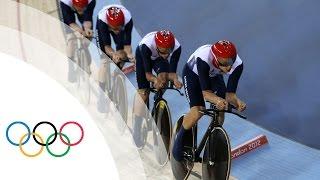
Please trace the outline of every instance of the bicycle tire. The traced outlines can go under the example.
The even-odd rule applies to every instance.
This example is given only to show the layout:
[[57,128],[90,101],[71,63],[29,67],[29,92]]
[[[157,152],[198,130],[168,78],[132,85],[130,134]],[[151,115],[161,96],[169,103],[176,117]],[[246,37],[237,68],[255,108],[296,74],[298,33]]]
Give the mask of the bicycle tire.
[[[175,158],[171,157],[170,160],[171,164],[171,168],[174,176],[176,180],[186,180],[189,176],[191,172],[191,169],[186,166],[189,164],[187,164],[185,160],[184,160],[181,162],[175,160]],[[172,135],[170,147],[170,152],[172,155],[172,149],[174,144],[176,133],[178,132],[182,125],[183,120],[183,116],[181,116],[178,120],[173,128],[172,133]],[[184,144],[186,148],[186,146],[193,147],[194,140],[193,139],[194,136],[192,131],[192,133],[189,133],[185,134],[184,139],[185,137],[184,142],[188,142]],[[193,166],[193,162],[192,161],[189,165]]]
[[226,131],[221,127],[215,127],[208,139],[207,139],[203,156],[202,167],[202,179],[207,180],[228,180],[230,175],[231,161],[231,147],[229,138]]
[[[163,166],[168,162],[170,153],[169,147],[170,145],[170,141],[172,133],[172,126],[170,110],[167,103],[164,99],[160,99],[155,106],[153,117],[155,121],[155,123],[153,123],[153,138],[154,146],[153,146],[156,159],[160,166]],[[160,142],[162,141],[163,143]]]
[[123,133],[127,124],[127,120],[128,106],[127,94],[125,86],[125,79],[121,75],[117,75],[115,78],[115,79],[112,92],[112,98],[117,110],[121,115],[123,120],[122,122],[118,122],[117,125],[118,129],[121,134]]

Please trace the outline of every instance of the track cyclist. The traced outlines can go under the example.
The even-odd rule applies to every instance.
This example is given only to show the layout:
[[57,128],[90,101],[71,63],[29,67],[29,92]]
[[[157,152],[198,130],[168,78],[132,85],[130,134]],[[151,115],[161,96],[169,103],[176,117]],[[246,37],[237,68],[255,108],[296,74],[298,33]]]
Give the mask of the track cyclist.
[[[66,27],[65,30],[67,35],[66,36],[68,44],[67,45],[67,55],[73,62],[74,58],[73,56],[75,49],[76,43],[75,36],[80,37],[84,36],[91,40],[92,35],[93,37],[92,22],[92,18],[94,9],[96,4],[96,0],[60,0],[60,4],[63,21],[67,25],[71,28]],[[76,81],[75,74],[75,70],[72,63],[69,60],[69,68],[68,79],[71,83]],[[89,52],[86,48],[88,58],[87,59],[91,60]],[[76,16],[79,21],[81,25],[76,24]],[[86,68],[86,72],[90,73],[90,68]],[[85,66],[90,67],[91,61]],[[88,42],[86,46],[90,45]]]
[[[136,49],[136,78],[138,86],[138,93],[144,102],[144,104],[137,101],[135,102],[134,115],[134,124],[133,131],[138,132],[140,128],[145,113],[143,108],[146,103],[148,107],[149,92],[147,91],[150,86],[150,81],[156,89],[160,89],[166,86],[167,81],[172,81],[175,87],[180,89],[183,85],[178,79],[176,72],[178,63],[181,53],[181,48],[180,44],[174,36],[172,32],[168,30],[161,30],[159,31],[151,32],[144,37],[141,41]],[[140,142],[136,142],[140,139],[140,134],[134,134],[134,138],[137,146],[139,146]],[[153,69],[157,75],[157,76],[152,73]]]
[[[132,52],[131,39],[133,26],[133,22],[131,14],[124,6],[120,5],[113,4],[104,7],[99,11],[98,16],[96,28],[98,36],[98,40],[99,46],[102,52],[108,56],[121,70],[125,63],[124,61],[128,60],[132,62],[136,62],[134,56]],[[108,70],[107,62],[106,58],[102,58],[101,63],[99,70],[99,85],[104,91],[105,89],[106,80],[105,75]],[[98,109],[100,112],[104,112],[105,108],[102,101],[104,100],[102,93],[99,99],[98,104]],[[111,36],[114,41],[116,47],[114,50],[111,45]]]
[[[200,47],[191,55],[184,67],[183,72],[183,80],[186,96],[190,106],[190,110],[184,117],[182,126],[176,135],[176,139],[173,148],[173,157],[178,161],[183,161],[183,156],[182,152],[183,148],[183,138],[185,133],[193,127],[202,116],[202,114],[198,111],[205,108],[205,100],[212,103],[220,110],[226,109],[229,103],[235,106],[238,111],[244,111],[247,105],[237,97],[236,92],[239,80],[243,70],[243,62],[237,54],[236,46],[231,42],[227,40],[220,40],[212,45],[208,44]],[[219,113],[219,122],[222,126],[224,119],[224,113]],[[223,75],[228,75],[227,86],[225,84]]]

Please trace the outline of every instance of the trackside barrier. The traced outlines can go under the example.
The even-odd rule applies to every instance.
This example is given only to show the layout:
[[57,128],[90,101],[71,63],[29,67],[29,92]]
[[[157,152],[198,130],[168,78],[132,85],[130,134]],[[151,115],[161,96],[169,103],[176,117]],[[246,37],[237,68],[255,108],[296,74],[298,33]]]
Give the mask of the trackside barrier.
[[260,135],[252,139],[245,142],[246,143],[241,144],[236,147],[232,149],[231,154],[231,158],[234,159],[253,150],[258,148],[268,143],[267,137],[264,135]]

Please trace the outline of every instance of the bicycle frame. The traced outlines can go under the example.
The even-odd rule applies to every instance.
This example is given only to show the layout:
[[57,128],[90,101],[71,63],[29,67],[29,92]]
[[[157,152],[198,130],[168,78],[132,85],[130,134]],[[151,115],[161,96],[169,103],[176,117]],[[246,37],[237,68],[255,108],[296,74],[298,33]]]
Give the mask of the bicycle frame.
[[[215,113],[210,117],[212,117],[211,120],[210,124],[207,129],[203,137],[200,142],[199,146],[197,148],[197,131],[195,134],[194,141],[195,155],[194,160],[197,162],[201,162],[202,160],[202,158],[200,158],[200,155],[205,145],[208,138],[211,133],[217,122],[217,113]],[[197,128],[196,126],[195,128]]]
[[163,99],[162,95],[163,96],[166,90],[173,90],[177,91],[182,97],[184,95],[180,90],[173,87],[173,83],[169,83],[169,85],[165,88],[161,88],[163,89],[158,90],[152,87],[152,88],[147,89],[148,92],[153,92],[155,94],[154,97],[154,105],[152,111],[153,113],[155,109],[155,105],[161,100],[164,100],[166,103],[166,101],[167,100]]
[[[202,110],[199,112],[201,113],[208,116],[212,117],[211,120],[210,124],[207,129],[203,137],[200,142],[199,146],[197,146],[197,132],[195,133],[194,142],[194,146],[193,148],[195,149],[194,156],[194,161],[196,162],[200,162],[202,161],[202,157],[201,159],[200,155],[205,145],[207,140],[215,127],[217,127],[222,126],[218,124],[218,116],[219,112],[225,112],[229,113],[234,114],[244,119],[246,119],[246,117],[235,112],[234,112],[230,110],[234,107],[232,106],[231,106],[227,109],[229,110],[218,110],[214,108],[210,109]],[[211,105],[212,107],[212,104]]]

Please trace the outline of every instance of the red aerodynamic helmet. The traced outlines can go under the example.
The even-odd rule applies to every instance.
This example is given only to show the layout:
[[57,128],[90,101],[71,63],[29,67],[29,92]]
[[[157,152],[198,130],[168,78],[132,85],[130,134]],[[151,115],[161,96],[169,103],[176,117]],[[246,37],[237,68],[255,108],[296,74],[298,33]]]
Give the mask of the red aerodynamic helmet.
[[217,64],[219,63],[216,57],[226,58],[227,59],[231,60],[230,63],[226,62],[227,64],[232,65],[233,63],[236,59],[237,55],[237,51],[235,46],[231,41],[225,40],[220,40],[211,46],[211,51],[214,57],[213,60],[213,65],[216,67],[220,66]]
[[157,47],[164,48],[173,49],[175,45],[175,38],[172,32],[171,32],[167,30],[160,30],[162,31],[158,31],[155,35],[155,42]]
[[106,15],[106,17],[108,24],[115,27],[121,26],[125,25],[124,24],[125,19],[124,14],[120,8],[116,7],[111,7],[107,10]]
[[73,7],[74,6],[81,8],[85,8],[88,4],[88,0],[72,0]]

